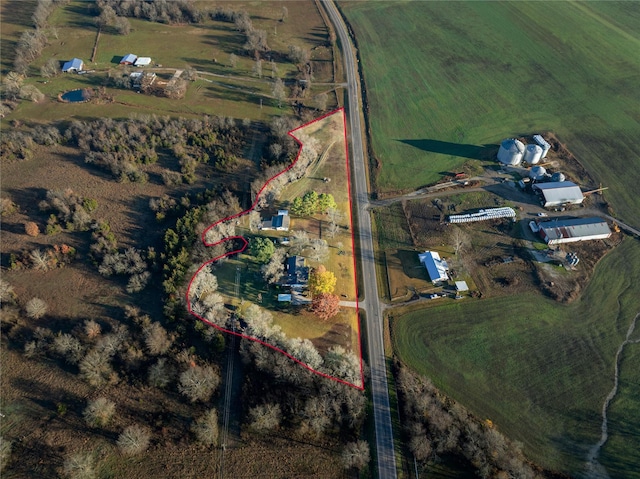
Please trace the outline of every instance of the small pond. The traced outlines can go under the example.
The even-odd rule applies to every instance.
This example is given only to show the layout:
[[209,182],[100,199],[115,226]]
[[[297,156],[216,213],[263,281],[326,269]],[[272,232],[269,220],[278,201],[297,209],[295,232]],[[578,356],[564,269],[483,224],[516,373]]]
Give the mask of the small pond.
[[61,100],[68,102],[85,102],[91,98],[92,94],[90,89],[78,89],[74,90],[68,91],[61,95]]

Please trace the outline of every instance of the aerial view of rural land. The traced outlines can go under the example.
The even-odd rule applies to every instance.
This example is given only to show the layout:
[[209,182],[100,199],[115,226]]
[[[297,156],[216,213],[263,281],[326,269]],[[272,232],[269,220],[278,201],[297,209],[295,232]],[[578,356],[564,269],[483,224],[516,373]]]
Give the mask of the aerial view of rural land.
[[640,67],[640,1],[225,0],[0,0],[0,479],[306,479],[640,479]]

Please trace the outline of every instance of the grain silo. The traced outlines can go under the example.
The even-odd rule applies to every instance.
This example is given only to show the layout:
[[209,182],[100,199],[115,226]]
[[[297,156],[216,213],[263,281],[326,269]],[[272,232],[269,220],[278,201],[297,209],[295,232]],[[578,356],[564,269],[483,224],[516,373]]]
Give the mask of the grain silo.
[[538,134],[533,136],[534,141],[542,148],[543,152],[541,158],[545,158],[551,146],[550,145],[541,135]]
[[529,173],[529,177],[533,180],[538,181],[540,181],[544,179],[546,175],[546,170],[544,167],[540,166],[535,166],[530,169]]
[[528,144],[525,149],[525,151],[523,159],[528,163],[534,165],[540,162],[543,154],[543,149],[539,145],[535,144]]
[[551,177],[551,181],[554,182],[562,182],[566,180],[566,179],[565,175],[561,172],[555,172]]
[[506,165],[519,165],[524,155],[525,147],[523,143],[516,139],[506,139],[501,143],[497,157],[499,162]]

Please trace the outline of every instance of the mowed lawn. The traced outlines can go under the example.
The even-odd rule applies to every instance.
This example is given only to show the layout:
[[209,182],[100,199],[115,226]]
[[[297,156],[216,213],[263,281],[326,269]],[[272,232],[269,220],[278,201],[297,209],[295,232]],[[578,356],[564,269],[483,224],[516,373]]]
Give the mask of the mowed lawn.
[[616,212],[627,221],[640,226],[640,198],[633,191],[640,178],[640,163],[636,145],[640,136],[640,28],[640,2],[341,2],[340,6],[354,29],[358,43],[369,102],[373,149],[383,165],[376,183],[380,191],[408,190],[436,181],[442,171],[453,171],[468,159],[482,156],[490,151],[477,146],[494,145],[509,136],[552,130],[599,181],[610,188],[606,194]]
[[[575,475],[582,472],[587,450],[600,439],[601,410],[604,399],[613,386],[614,360],[617,349],[624,339],[631,321],[640,310],[637,280],[640,276],[640,243],[627,238],[620,246],[602,260],[593,279],[580,300],[568,305],[562,305],[535,294],[505,297],[493,300],[460,302],[396,317],[392,324],[394,347],[401,360],[419,372],[428,376],[445,392],[469,408],[482,419],[489,418],[511,438],[522,442],[526,453],[538,464]],[[639,392],[640,344],[630,344],[621,358],[621,388],[612,404],[609,426],[609,440],[601,454],[601,462],[611,469],[611,477],[637,477],[640,470],[640,397]]]

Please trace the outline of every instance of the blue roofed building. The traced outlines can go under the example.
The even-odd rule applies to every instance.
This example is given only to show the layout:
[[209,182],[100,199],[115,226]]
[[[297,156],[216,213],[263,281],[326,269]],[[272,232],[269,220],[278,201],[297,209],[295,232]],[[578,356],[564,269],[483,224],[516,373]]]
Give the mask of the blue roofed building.
[[427,251],[418,255],[420,262],[424,264],[430,278],[433,283],[437,283],[442,281],[446,281],[449,279],[448,274],[448,264],[442,259],[440,257],[438,253],[434,251]]

